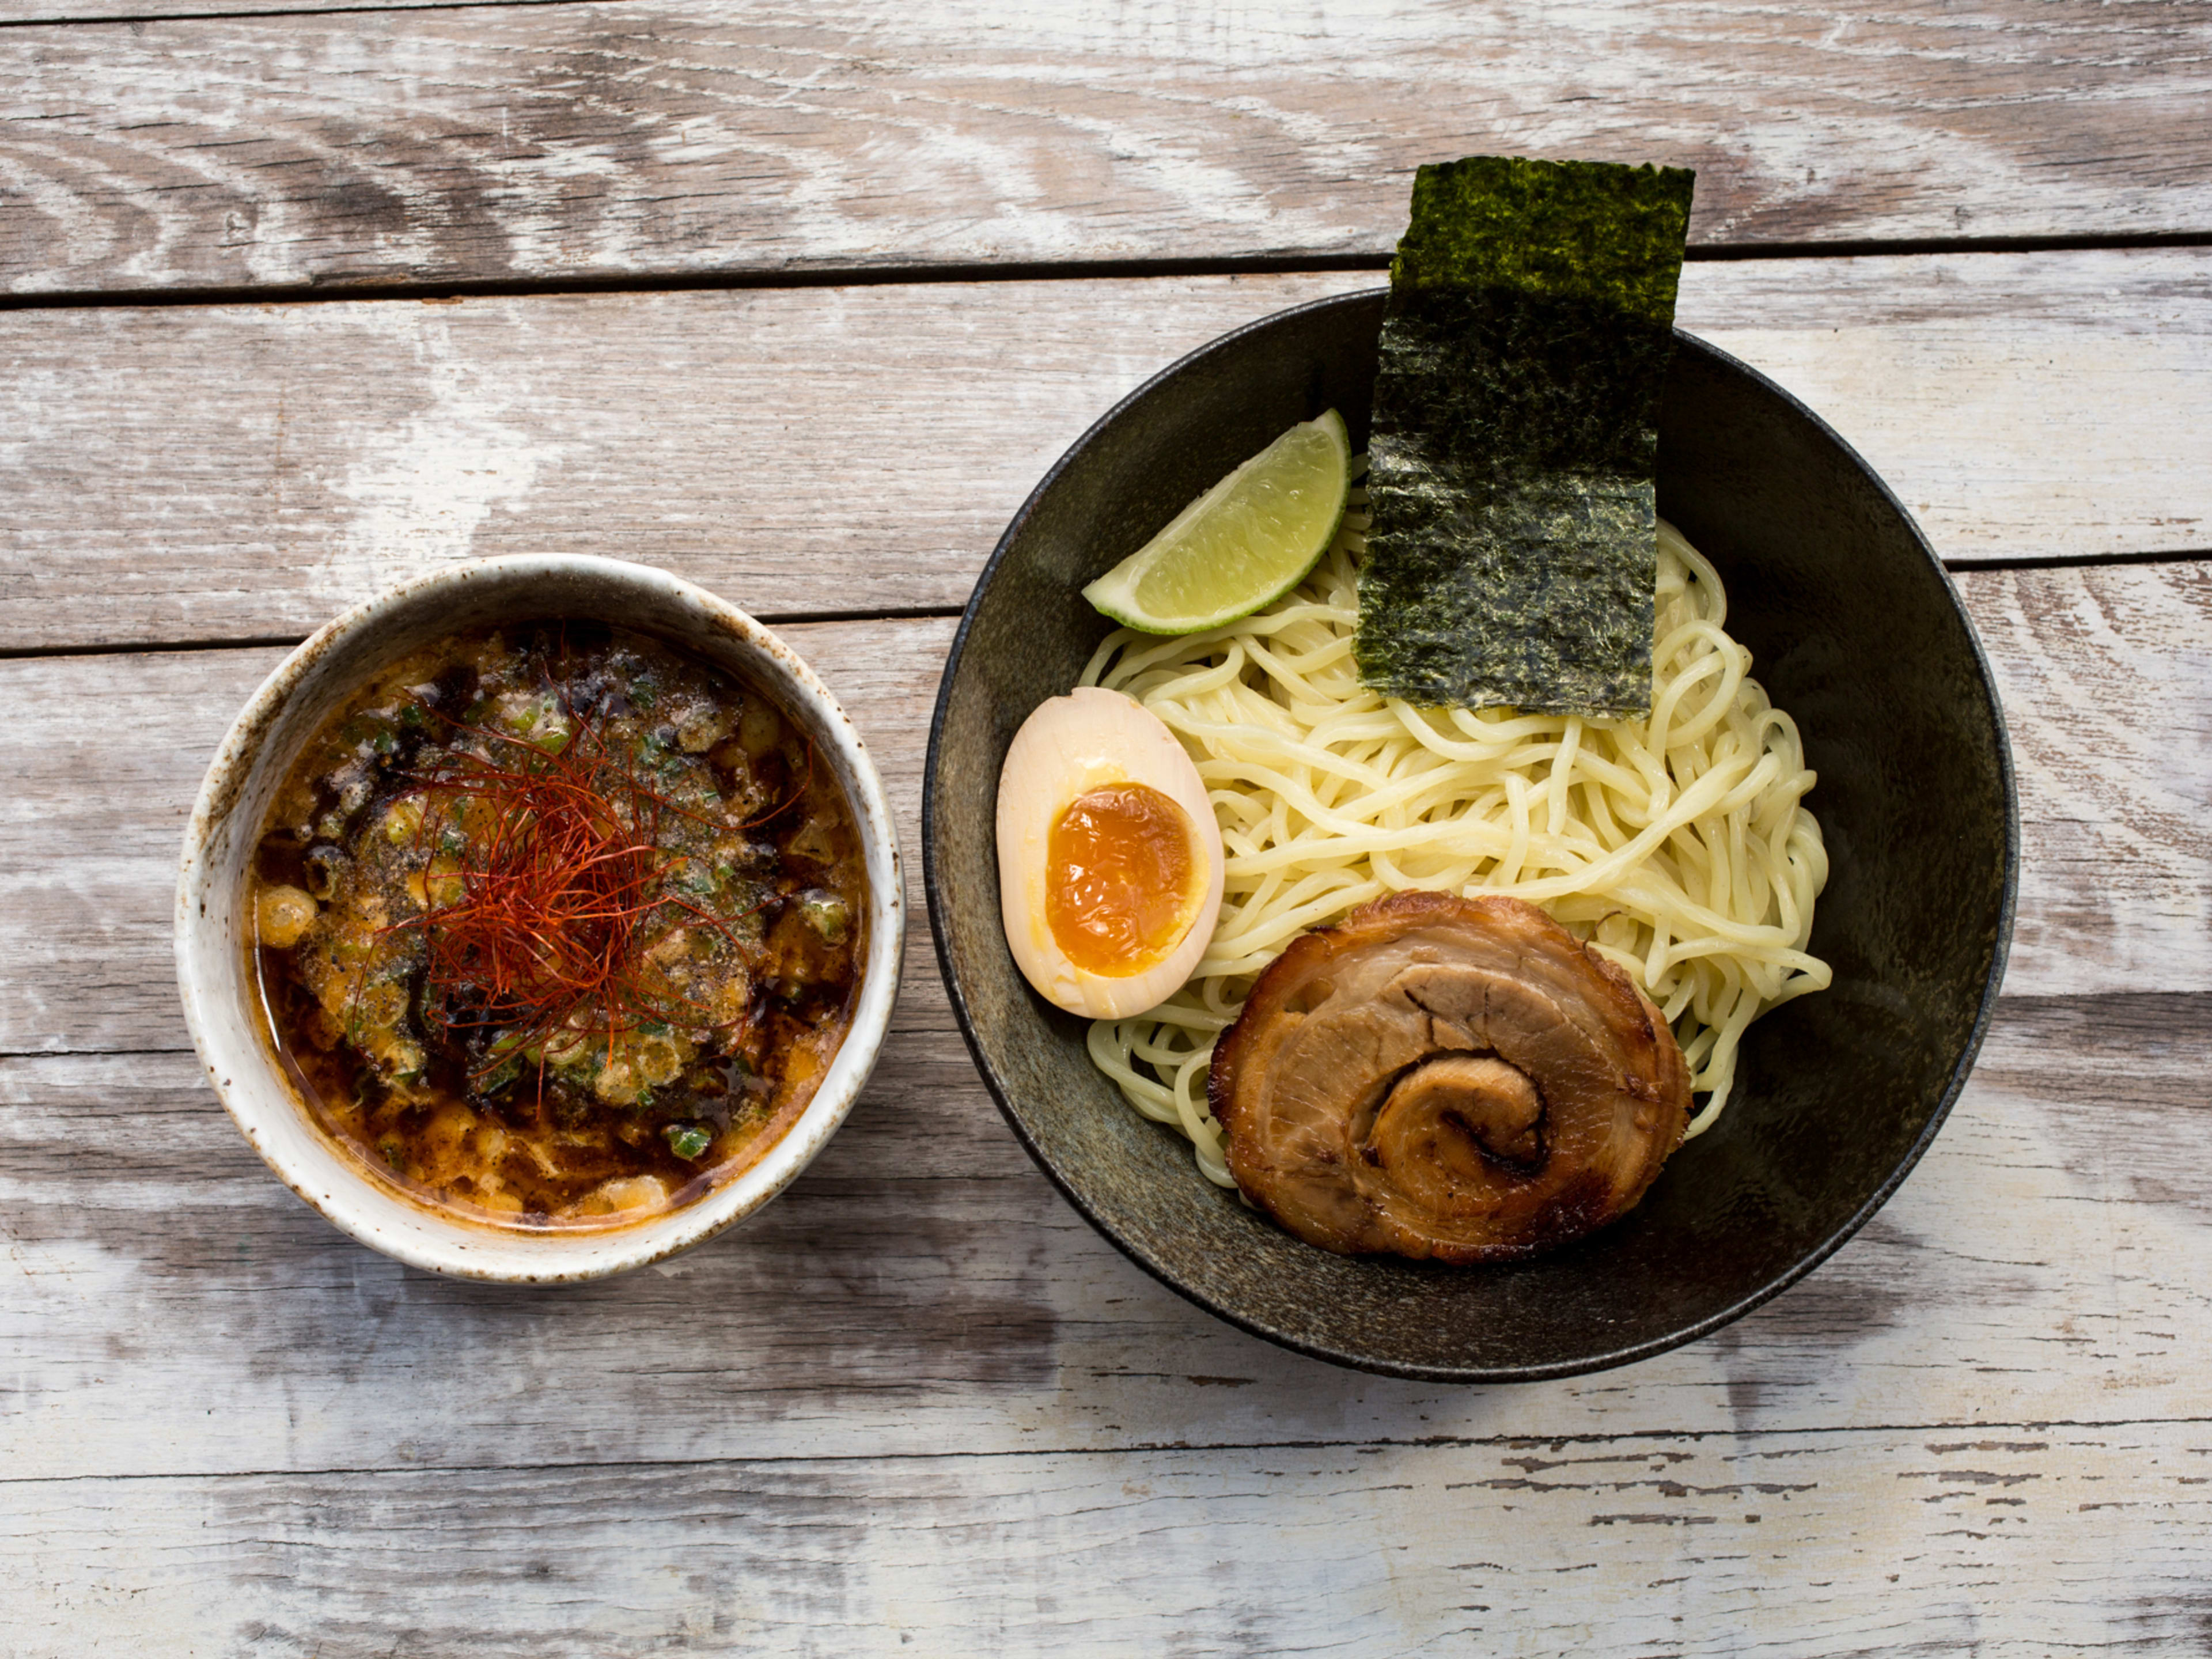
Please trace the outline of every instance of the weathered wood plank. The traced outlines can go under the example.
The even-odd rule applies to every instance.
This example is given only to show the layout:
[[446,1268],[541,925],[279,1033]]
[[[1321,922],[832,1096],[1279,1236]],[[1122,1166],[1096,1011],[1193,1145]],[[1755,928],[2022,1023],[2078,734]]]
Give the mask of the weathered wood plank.
[[[678,570],[765,615],[959,605],[1005,523],[1053,459],[1121,394],[1178,356],[1238,323],[1375,279],[1344,273],[1295,276],[913,285],[515,300],[0,313],[0,648],[299,635],[382,585],[473,553],[609,550]],[[2212,249],[2154,252],[1734,262],[1691,266],[1683,281],[1682,321],[1802,395],[1865,453],[1956,561],[2212,548],[2212,474],[2201,463],[2212,416]]]
[[[311,13],[340,17],[365,11],[380,12],[454,5],[457,0],[18,0],[8,21],[13,24],[82,23],[157,18],[164,21],[215,16]],[[541,3],[541,0],[464,0],[470,6]]]
[[1996,674],[2018,771],[2025,838],[2021,896],[2007,988],[2018,992],[2212,988],[2212,562],[2154,567],[1966,572],[1958,580]]
[[2149,1654],[2200,1650],[2212,1543],[2212,1426],[2194,1423],[1995,1431],[1686,1436],[1418,1446],[701,1465],[519,1473],[476,1469],[0,1486],[0,1595],[15,1610],[0,1650],[27,1656],[141,1650],[153,1631],[171,1650],[295,1656],[562,1656],[660,1650],[823,1654],[1303,1655],[1559,1654],[1753,1656]]
[[658,1271],[550,1295],[447,1281],[406,1270],[338,1235],[266,1175],[182,1055],[65,1056],[0,1060],[0,1466],[12,1479],[983,1451],[1755,1431],[2212,1417],[2201,1356],[2212,1324],[2212,1115],[2201,1080],[2212,1042],[2212,997],[2006,1001],[1981,1066],[1931,1153],[1871,1226],[1801,1286],[1711,1340],[1625,1370],[1553,1383],[1477,1391],[1376,1379],[1294,1357],[1220,1324],[1144,1277],[1094,1235],[1027,1163],[945,1032],[902,1034],[852,1121],[807,1174],[751,1225]]
[[2194,446],[2167,422],[2212,422],[2212,249],[2148,252],[1738,262],[1685,270],[1680,321],[1778,380],[1834,426],[1897,491],[1947,561],[2212,550],[2212,489]]
[[[2191,734],[2212,726],[2212,682],[2202,663],[2212,618],[2212,562],[1969,574],[1961,581],[2003,685],[2021,776],[2026,857],[2008,994],[2024,995],[2212,989],[2212,778]],[[0,775],[15,782],[0,804],[0,1053],[183,1048],[169,937],[174,862],[191,800],[221,734],[282,650],[262,648],[0,661],[0,706],[21,711],[0,727]],[[908,860],[918,875],[920,774],[935,683],[954,623],[937,618],[793,625],[785,630],[846,702],[884,771]],[[918,1029],[949,1029],[933,956],[916,927],[901,1018]]]
[[705,0],[16,28],[0,37],[1,286],[18,292],[763,272],[885,265],[1380,253],[1396,240],[1415,163],[1481,149],[1692,164],[1702,174],[1692,235],[1701,243],[2191,232],[2212,228],[2212,186],[2199,163],[2212,134],[2212,21],[2191,6],[1917,1],[1844,18],[1818,5],[1648,7],[1622,0],[1410,11],[1381,5],[1221,16],[1192,7],[1026,6],[981,27],[961,3],[720,6]]

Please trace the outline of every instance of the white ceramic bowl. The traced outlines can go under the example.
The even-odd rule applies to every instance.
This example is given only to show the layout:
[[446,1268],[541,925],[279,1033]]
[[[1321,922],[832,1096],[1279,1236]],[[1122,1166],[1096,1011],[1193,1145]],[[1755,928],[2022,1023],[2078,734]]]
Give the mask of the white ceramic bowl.
[[[905,911],[894,827],[878,775],[857,732],[828,690],[790,647],[747,615],[698,587],[656,569],[603,558],[550,555],[471,562],[399,586],[337,617],[294,652],[258,690],[226,737],[208,773],[185,838],[176,905],[176,947],[184,1011],[216,1092],[250,1143],[296,1194],[353,1238],[412,1266],[466,1278],[520,1283],[570,1283],[625,1271],[684,1250],[759,1210],[811,1162],[843,1121],[872,1069],[887,1030],[902,963]],[[472,1224],[415,1201],[379,1181],[313,1126],[271,1052],[248,954],[247,872],[270,803],[297,751],[343,698],[406,653],[465,627],[555,617],[586,617],[645,632],[754,679],[775,694],[833,766],[853,807],[869,882],[867,951],[851,1028],[806,1110],[758,1164],[698,1201],[608,1231],[520,1232]]]

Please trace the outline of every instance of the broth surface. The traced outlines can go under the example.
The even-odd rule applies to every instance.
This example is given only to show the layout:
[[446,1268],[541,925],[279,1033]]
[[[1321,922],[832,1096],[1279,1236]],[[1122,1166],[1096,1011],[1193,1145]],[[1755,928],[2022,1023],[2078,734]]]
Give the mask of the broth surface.
[[383,1179],[420,1200],[494,1225],[615,1226],[696,1199],[757,1161],[804,1111],[848,1026],[865,943],[866,876],[849,805],[796,724],[762,690],[645,636],[586,622],[550,623],[456,635],[400,662],[332,715],[296,759],[264,823],[254,872],[255,953],[274,1042],[317,1126]]

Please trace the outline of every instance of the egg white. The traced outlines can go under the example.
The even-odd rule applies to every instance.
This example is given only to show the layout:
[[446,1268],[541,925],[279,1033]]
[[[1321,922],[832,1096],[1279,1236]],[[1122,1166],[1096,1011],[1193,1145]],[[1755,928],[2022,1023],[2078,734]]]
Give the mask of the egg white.
[[[1042,995],[1068,1012],[1095,1018],[1116,1018],[1142,1012],[1164,1000],[1185,983],[1202,956],[1216,925],[1224,886],[1224,850],[1218,823],[1193,761],[1166,726],[1127,695],[1087,686],[1040,704],[1016,733],[1001,772],[995,817],[1003,924],[1016,964]],[[1112,976],[1089,972],[1071,963],[1051,933],[1046,907],[1049,833],[1067,806],[1082,794],[1119,782],[1148,786],[1177,804],[1190,822],[1192,859],[1202,870],[1204,895],[1183,937],[1164,958],[1139,973]]]

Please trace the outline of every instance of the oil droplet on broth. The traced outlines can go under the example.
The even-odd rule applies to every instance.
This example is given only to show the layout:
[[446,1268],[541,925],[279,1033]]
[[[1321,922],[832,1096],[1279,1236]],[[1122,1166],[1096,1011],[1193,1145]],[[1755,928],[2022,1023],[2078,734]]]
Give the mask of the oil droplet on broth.
[[1199,899],[1190,819],[1173,799],[1146,784],[1120,783],[1091,790],[1070,804],[1048,830],[1046,880],[1046,919],[1054,938],[1073,967],[1108,977],[1139,973],[1168,956],[1187,933]]

